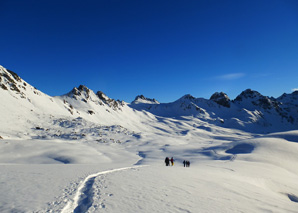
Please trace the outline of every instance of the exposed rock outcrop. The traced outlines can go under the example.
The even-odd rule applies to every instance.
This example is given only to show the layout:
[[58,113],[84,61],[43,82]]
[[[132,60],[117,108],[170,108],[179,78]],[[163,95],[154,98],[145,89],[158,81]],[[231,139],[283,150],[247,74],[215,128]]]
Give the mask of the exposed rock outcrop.
[[229,108],[230,108],[230,99],[225,93],[221,92],[219,93],[217,92],[213,94],[210,98],[210,100],[211,100],[222,106]]

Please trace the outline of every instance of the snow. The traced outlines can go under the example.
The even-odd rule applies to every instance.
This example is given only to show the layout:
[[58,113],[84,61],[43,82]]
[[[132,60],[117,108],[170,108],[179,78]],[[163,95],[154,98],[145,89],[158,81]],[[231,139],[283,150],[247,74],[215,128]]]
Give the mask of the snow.
[[[182,131],[171,138],[166,131],[162,135],[158,129],[155,133],[145,134],[120,144],[111,142],[105,143],[90,140],[59,140],[1,140],[1,165],[0,186],[2,193],[0,197],[1,212],[138,212],[205,212],[297,212],[297,204],[295,200],[298,188],[297,179],[298,175],[297,162],[298,143],[283,139],[280,135],[291,135],[291,140],[297,140],[298,131],[293,131],[289,133],[277,133],[277,138],[272,135],[256,136],[237,131],[223,132],[223,129],[215,129],[211,132],[199,130],[186,132]],[[250,144],[253,150],[248,149],[243,153],[238,151],[228,152],[239,144]],[[175,161],[174,166],[165,167],[163,162],[165,156],[174,157]],[[184,159],[190,160],[192,165],[188,168],[184,168],[182,163]],[[182,122],[180,128],[189,128],[186,123]]]
[[[0,136],[4,139],[0,139],[0,212],[154,212],[297,212],[298,206],[298,130],[293,130],[293,124],[281,123],[276,114],[266,114],[267,122],[274,127],[266,126],[261,122],[265,112],[257,110],[240,109],[233,103],[230,108],[218,106],[215,102],[197,98],[187,95],[175,102],[167,104],[142,103],[110,105],[114,101],[106,96],[106,102],[101,101],[94,92],[84,86],[80,96],[71,94],[55,97],[51,97],[39,91],[21,79],[14,83],[20,91],[0,89]],[[165,167],[164,162],[165,157],[173,157],[175,161],[174,166]],[[10,89],[12,83],[1,77],[0,82]],[[189,168],[183,168],[183,160],[188,160],[192,163]],[[0,72],[15,78],[0,66]]]

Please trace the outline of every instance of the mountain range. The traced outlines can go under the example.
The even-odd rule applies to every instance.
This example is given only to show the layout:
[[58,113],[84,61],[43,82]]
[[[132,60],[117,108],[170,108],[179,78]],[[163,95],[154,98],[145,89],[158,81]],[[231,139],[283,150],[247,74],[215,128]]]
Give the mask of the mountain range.
[[[154,99],[147,98],[142,95],[137,96],[132,103],[111,99],[107,95],[100,91],[94,92],[85,86],[74,87],[69,93],[59,96],[51,97],[35,88],[25,81],[14,72],[0,66],[0,86],[1,110],[5,116],[2,118],[6,124],[13,124],[16,131],[20,125],[25,126],[30,122],[30,117],[43,117],[41,116],[54,117],[69,116],[74,118],[81,117],[89,121],[110,125],[117,124],[129,127],[135,127],[144,119],[152,119],[152,117],[183,118],[195,118],[213,125],[260,133],[264,133],[297,129],[298,125],[298,91],[288,94],[284,94],[277,98],[264,96],[258,92],[250,89],[244,91],[232,101],[224,92],[216,92],[208,99],[200,98],[196,98],[188,94],[173,102],[169,103],[161,103]],[[2,138],[11,133],[4,126]],[[28,114],[26,121],[21,121],[24,114]]]

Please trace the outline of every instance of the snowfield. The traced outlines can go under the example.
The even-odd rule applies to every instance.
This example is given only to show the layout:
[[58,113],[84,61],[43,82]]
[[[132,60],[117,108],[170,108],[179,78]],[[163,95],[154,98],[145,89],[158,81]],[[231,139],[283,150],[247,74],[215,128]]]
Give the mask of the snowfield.
[[[281,136],[295,138],[298,132],[276,134],[279,137],[265,136],[247,139],[247,135],[236,138],[239,132],[235,135],[229,135],[231,142],[218,136],[213,136],[220,139],[201,139],[197,143],[195,137],[191,140],[191,136],[181,136],[173,140],[166,135],[162,136],[147,135],[121,144],[111,142],[108,144],[95,141],[18,140],[1,140],[1,164],[0,185],[1,189],[0,206],[0,212],[154,212],[297,212],[298,203],[298,166],[298,147],[297,143],[286,140]],[[164,167],[164,156],[174,157],[175,161],[174,166]],[[190,168],[184,168],[182,163],[183,159],[191,160]]]
[[[21,212],[60,212],[64,213],[101,212],[161,212],[209,212],[298,212],[298,137],[295,94],[284,95],[277,100],[285,100],[292,108],[278,105],[277,101],[263,96],[248,89],[234,102],[230,102],[225,94],[216,94],[213,100],[196,99],[188,95],[172,103],[162,104],[155,100],[140,96],[131,104],[113,100],[101,92],[95,93],[84,86],[76,87],[68,94],[57,97],[50,97],[33,87],[13,73],[0,66],[0,191],[0,213]],[[164,163],[165,156],[175,158],[174,166],[166,167]],[[188,160],[191,164],[189,168],[183,167],[183,160]],[[291,114],[286,114],[284,109]]]

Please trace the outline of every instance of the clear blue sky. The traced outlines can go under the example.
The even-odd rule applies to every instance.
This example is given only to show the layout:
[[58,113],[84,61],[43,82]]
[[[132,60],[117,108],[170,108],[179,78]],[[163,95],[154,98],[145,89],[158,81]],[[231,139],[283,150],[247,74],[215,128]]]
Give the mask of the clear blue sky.
[[171,102],[186,94],[191,94],[196,97],[210,98],[213,93],[223,91],[232,99],[249,87],[268,96],[278,97],[285,92],[290,94],[292,89],[298,88],[298,0],[191,0],[184,1],[170,0],[70,0],[0,0],[0,21],[1,25],[0,44],[0,64],[17,73],[26,81],[40,90],[52,96],[65,94],[73,88],[83,84],[95,91],[101,90],[110,97],[130,102],[138,95],[142,94],[150,98],[154,98],[162,102]]

